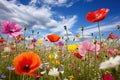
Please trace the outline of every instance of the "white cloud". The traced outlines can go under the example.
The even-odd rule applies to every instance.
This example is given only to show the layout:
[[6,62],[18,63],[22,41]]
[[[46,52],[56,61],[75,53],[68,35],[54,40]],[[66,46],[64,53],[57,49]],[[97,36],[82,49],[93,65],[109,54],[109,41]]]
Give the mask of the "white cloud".
[[67,26],[67,29],[71,29],[74,25],[74,24],[77,20],[77,16],[72,16],[74,17],[63,18],[63,21],[62,22],[58,22],[57,26],[56,24],[57,28],[52,29],[53,32],[60,32],[64,31],[64,26]]
[[[103,32],[109,31],[116,28],[117,25],[120,24],[120,21],[116,21],[118,22],[114,22],[110,24],[104,25],[100,25],[100,29],[102,33]],[[89,34],[98,32],[98,28],[96,24],[95,25],[91,25],[86,27],[84,27],[84,34],[90,35]],[[78,32],[79,32],[79,31],[78,30]]]
[[92,2],[94,0],[84,0],[87,2]]
[[120,16],[116,16],[111,20],[118,20],[120,17]]
[[66,0],[43,0],[43,4],[44,3],[52,5],[59,5],[59,6],[66,3],[68,1]]
[[60,6],[70,7],[75,3],[81,0],[30,0],[32,1],[28,4],[34,6],[39,4],[43,4],[49,6],[55,6],[62,7]]
[[[0,0],[0,14],[1,12],[0,18],[0,22],[2,22],[2,20],[13,20],[18,23],[19,23],[24,26],[25,25],[30,28],[35,28],[46,29],[50,31],[57,32],[57,31],[61,32],[63,31],[62,27],[65,25],[68,26],[68,29],[72,28],[75,22],[76,22],[77,17],[78,16],[74,15],[70,17],[66,16],[63,16],[63,18],[60,17],[63,15],[58,16],[60,15],[56,14],[56,12],[52,11],[51,7],[42,5],[40,8],[39,8],[34,5],[35,6],[31,6],[31,5],[36,3],[37,2],[41,3],[40,2],[42,1],[38,0],[31,0],[31,3],[30,1],[29,5],[23,5],[19,3],[20,4],[16,4],[15,0],[13,0],[9,2],[5,0]],[[59,2],[61,4],[65,3],[67,1],[61,0],[56,1]],[[60,20],[58,21],[53,18],[55,16],[57,15]]]

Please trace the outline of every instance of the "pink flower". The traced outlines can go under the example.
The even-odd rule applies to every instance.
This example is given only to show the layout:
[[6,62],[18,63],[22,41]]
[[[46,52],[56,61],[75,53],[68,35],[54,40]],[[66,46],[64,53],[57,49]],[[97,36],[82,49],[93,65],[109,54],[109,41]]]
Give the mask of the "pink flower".
[[107,73],[108,74],[103,74],[102,77],[103,80],[115,80],[113,76],[112,75]]
[[35,48],[35,44],[31,44],[27,47],[30,49],[34,49]]
[[95,53],[96,50],[96,52],[97,56],[100,50],[100,45],[96,44],[96,46],[94,43],[86,41],[83,41],[81,46],[79,48],[79,52],[81,56],[85,56],[85,55],[87,51]]
[[3,29],[2,31],[1,29],[1,33],[6,34],[8,34],[9,37],[15,37],[21,34],[22,27],[18,24],[14,23],[16,22],[10,21],[3,21],[1,25],[2,25]]
[[4,43],[3,41],[2,46],[6,47],[7,43],[5,41]]
[[113,55],[116,53],[114,50],[107,50],[107,53]]
[[55,43],[56,46],[64,46],[64,42],[60,41],[60,42]]

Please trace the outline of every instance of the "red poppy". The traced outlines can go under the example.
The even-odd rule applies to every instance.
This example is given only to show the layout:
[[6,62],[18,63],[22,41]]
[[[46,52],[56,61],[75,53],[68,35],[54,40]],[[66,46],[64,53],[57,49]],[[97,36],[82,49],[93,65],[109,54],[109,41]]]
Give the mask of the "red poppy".
[[57,42],[60,38],[61,37],[56,34],[49,34],[51,35],[47,35],[47,39],[48,38],[50,42]]
[[82,57],[84,56],[82,56],[78,53],[74,53],[74,56],[80,59],[84,58]]
[[18,40],[25,40],[25,37],[24,37],[20,35],[19,35],[15,38]]
[[94,12],[88,12],[86,16],[86,19],[90,22],[98,22],[104,19],[109,11],[109,9],[107,8],[102,8]]
[[6,41],[6,40],[2,38],[1,40],[0,38],[0,43],[2,43]]
[[39,56],[35,53],[31,52],[24,52],[14,58],[14,62],[15,72],[18,74],[24,74],[29,75],[33,75],[35,70],[38,69],[41,63]]
[[102,79],[105,80],[115,80],[113,76],[111,74],[107,73],[106,73],[102,75]]
[[13,51],[16,50],[16,47],[12,46],[10,47],[12,51],[13,49]]
[[108,39],[118,39],[118,35],[113,35],[111,32],[108,37]]
[[34,76],[37,80],[38,79],[43,75],[40,73],[35,73]]

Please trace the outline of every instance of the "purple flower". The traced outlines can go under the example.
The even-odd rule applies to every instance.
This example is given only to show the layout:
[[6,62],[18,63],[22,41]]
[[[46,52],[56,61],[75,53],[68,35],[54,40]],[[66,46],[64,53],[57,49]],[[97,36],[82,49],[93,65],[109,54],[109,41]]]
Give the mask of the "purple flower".
[[2,79],[6,78],[6,75],[2,74],[0,74],[0,79]]
[[8,66],[7,69],[10,70],[14,70],[14,67],[12,66]]
[[64,42],[61,41],[56,43],[55,42],[56,46],[64,46]]
[[37,42],[37,39],[33,38],[32,41],[32,42],[36,43],[34,42]]
[[8,34],[9,37],[15,37],[21,34],[22,27],[18,24],[14,23],[16,22],[10,21],[3,21],[1,25],[2,25],[3,29],[2,31],[1,29],[1,33],[6,34]]
[[64,70],[62,66],[59,66],[58,69],[59,72],[63,74],[64,72]]

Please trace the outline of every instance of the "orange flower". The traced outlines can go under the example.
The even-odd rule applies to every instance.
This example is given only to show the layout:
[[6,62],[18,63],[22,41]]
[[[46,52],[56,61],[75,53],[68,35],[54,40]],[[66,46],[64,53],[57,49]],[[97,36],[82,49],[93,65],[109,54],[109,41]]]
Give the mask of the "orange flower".
[[80,38],[80,34],[76,34],[76,38]]
[[41,63],[39,56],[35,53],[31,52],[24,52],[19,55],[15,57],[13,63],[14,61],[15,72],[18,74],[24,74],[29,75],[33,75],[34,71],[39,68],[39,67]]
[[104,19],[107,15],[109,11],[109,9],[107,8],[102,8],[93,12],[88,12],[86,16],[86,19],[90,22],[98,22]]
[[49,34],[51,35],[47,35],[47,39],[48,38],[50,42],[57,42],[60,38],[61,37],[56,34]]
[[6,41],[5,39],[1,38],[0,41],[0,43],[2,43]]

